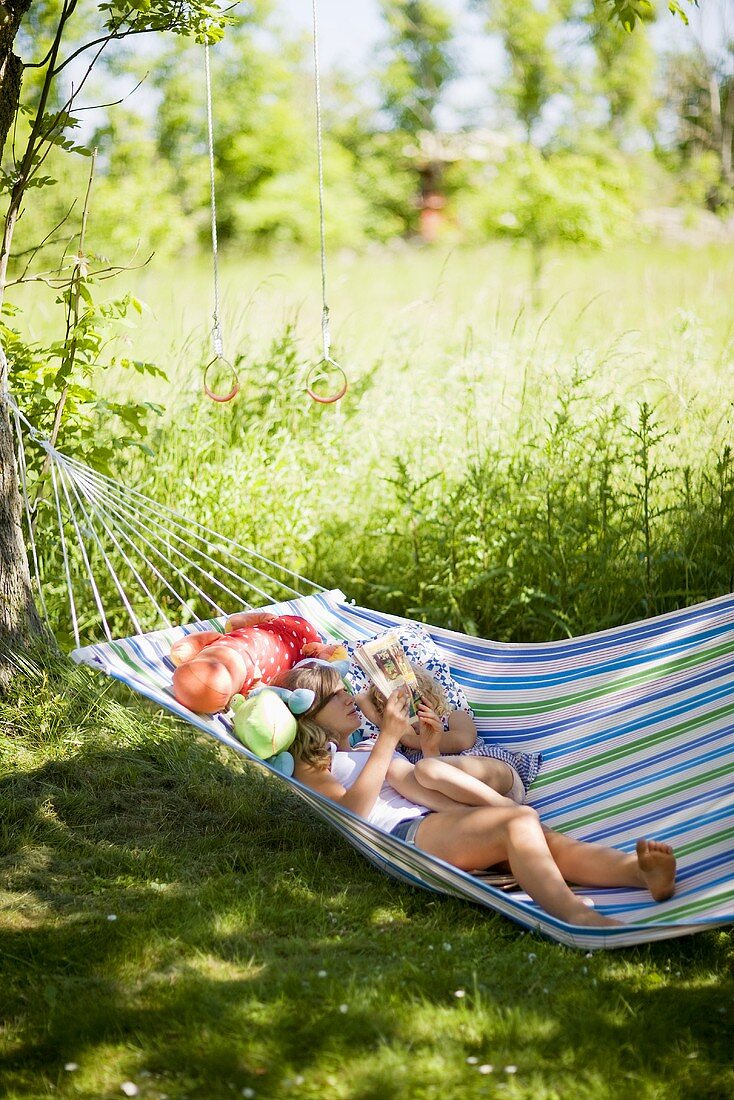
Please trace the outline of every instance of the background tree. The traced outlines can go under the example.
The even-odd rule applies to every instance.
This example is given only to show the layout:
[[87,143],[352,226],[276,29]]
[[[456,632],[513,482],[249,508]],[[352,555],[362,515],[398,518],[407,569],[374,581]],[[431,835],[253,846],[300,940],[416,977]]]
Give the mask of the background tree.
[[602,99],[606,106],[611,133],[616,145],[621,147],[641,133],[648,136],[654,132],[659,105],[656,93],[656,59],[647,29],[654,19],[654,11],[643,12],[635,27],[634,33],[629,33],[616,21],[609,21],[609,0],[592,0],[587,10],[582,16],[594,54],[595,66],[591,83],[594,94]]
[[[709,0],[709,5],[701,13],[698,30],[689,49],[668,56],[666,67],[666,99],[674,114],[674,142],[681,168],[690,170],[702,165],[705,177],[709,175],[709,166],[713,157],[717,170],[714,179],[709,178],[706,199],[711,208],[730,205],[734,200],[734,32],[730,21],[734,18],[734,4],[729,0]],[[719,33],[713,33],[711,24],[720,23]]]
[[[214,147],[219,238],[224,247],[229,241],[252,246],[316,246],[318,240],[317,173],[312,71],[303,42],[290,40],[266,13],[256,19],[236,23],[211,56],[215,124]],[[153,79],[161,97],[155,120],[155,134],[160,158],[169,166],[177,195],[187,218],[197,224],[202,241],[209,235],[209,180],[206,165],[206,117],[203,81],[192,81],[190,51],[182,44],[170,46],[157,64]],[[325,174],[330,200],[326,213],[328,241],[335,246],[363,244],[370,207],[353,178],[351,155],[338,143],[328,122],[324,129]],[[325,106],[330,98],[329,81],[325,77],[323,91]]]
[[382,111],[388,121],[394,144],[400,148],[417,177],[416,202],[418,225],[424,237],[434,238],[446,200],[445,185],[445,167],[451,160],[437,136],[440,130],[438,114],[446,89],[458,71],[452,46],[453,23],[445,9],[431,0],[382,0],[381,11],[387,30],[387,39],[382,52],[384,60],[379,79]]
[[591,249],[604,247],[622,233],[629,224],[631,211],[629,196],[632,191],[630,175],[622,158],[611,159],[604,149],[597,158],[589,152],[582,153],[562,150],[546,155],[531,145],[520,144],[510,149],[501,164],[493,169],[484,189],[475,198],[470,212],[480,236],[502,237],[524,243],[530,251],[530,292],[533,306],[540,306],[540,290],[545,256],[551,246],[575,245]]
[[[21,508],[13,452],[13,436],[6,407],[0,408],[0,687],[8,676],[7,654],[17,647],[25,645],[29,636],[39,634],[41,626],[33,601],[21,526]],[[10,0],[3,5],[0,31],[0,154],[4,152],[7,137],[16,115],[19,103],[24,64],[12,49],[22,19],[30,7],[30,0]],[[7,385],[7,365],[0,360],[0,386]]]
[[487,14],[486,24],[488,31],[498,36],[505,51],[509,73],[499,90],[501,99],[509,105],[515,118],[522,128],[527,143],[538,139],[537,131],[547,107],[555,96],[571,89],[571,74],[564,64],[559,51],[560,42],[559,33],[570,13],[570,5],[566,0],[480,0],[475,0],[475,7]]

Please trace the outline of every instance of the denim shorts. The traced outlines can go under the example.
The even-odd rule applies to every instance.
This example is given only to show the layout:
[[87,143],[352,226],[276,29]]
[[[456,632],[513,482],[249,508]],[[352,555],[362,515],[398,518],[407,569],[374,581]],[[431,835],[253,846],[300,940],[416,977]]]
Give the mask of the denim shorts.
[[405,819],[397,823],[390,832],[390,834],[404,841],[408,844],[415,846],[415,837],[420,825],[430,811],[418,816]]

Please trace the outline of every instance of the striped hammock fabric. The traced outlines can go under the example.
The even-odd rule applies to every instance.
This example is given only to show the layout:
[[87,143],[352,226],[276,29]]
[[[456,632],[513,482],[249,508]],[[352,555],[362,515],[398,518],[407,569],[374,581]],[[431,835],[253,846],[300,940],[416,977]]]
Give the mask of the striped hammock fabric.
[[[481,904],[562,943],[584,949],[620,947],[688,934],[731,921],[734,916],[734,805],[732,780],[734,749],[734,595],[630,625],[566,641],[529,645],[491,642],[425,626],[471,702],[482,737],[513,749],[541,751],[545,761],[527,799],[550,828],[629,851],[641,835],[672,843],[679,860],[678,888],[672,900],[657,905],[644,891],[627,889],[582,890],[605,912],[623,922],[620,928],[577,928],[548,915],[523,892],[506,893],[384,833],[295,781],[278,775],[375,865],[399,880]],[[170,644],[184,632],[223,626],[220,619],[75,650],[74,659],[98,668],[249,758],[256,759],[232,736],[227,718],[196,715],[177,704],[171,692]],[[349,604],[339,591],[269,605],[274,612],[303,615],[329,640],[359,640],[406,621]]]

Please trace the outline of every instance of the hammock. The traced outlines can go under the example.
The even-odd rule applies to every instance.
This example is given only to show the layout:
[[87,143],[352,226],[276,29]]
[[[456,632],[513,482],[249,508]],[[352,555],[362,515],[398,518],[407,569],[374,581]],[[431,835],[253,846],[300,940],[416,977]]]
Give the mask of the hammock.
[[[500,745],[543,752],[544,765],[527,798],[548,825],[576,837],[632,851],[636,837],[647,835],[673,844],[680,864],[675,897],[658,905],[642,890],[622,889],[582,890],[606,911],[624,922],[619,928],[576,928],[546,914],[523,892],[507,893],[385,833],[294,780],[278,777],[380,869],[405,882],[481,904],[569,946],[591,949],[619,947],[684,935],[729,922],[734,916],[734,810],[731,779],[734,750],[734,597],[726,597],[652,619],[568,641],[531,645],[489,642],[436,628],[426,627],[473,707],[481,735]],[[254,757],[233,737],[225,716],[205,717],[184,709],[171,695],[170,644],[184,632],[224,627],[220,618],[74,650],[74,659],[100,669],[254,761]],[[332,591],[269,605],[274,612],[303,615],[328,639],[359,640],[405,620],[348,604],[342,592]]]

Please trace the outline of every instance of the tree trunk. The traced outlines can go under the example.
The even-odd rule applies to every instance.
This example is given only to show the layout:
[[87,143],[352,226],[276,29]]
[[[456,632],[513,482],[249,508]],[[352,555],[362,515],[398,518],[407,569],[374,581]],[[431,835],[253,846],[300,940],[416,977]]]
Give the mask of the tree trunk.
[[13,671],[13,655],[27,648],[30,642],[45,632],[33,602],[28,566],[22,531],[22,514],[13,449],[13,432],[6,407],[0,407],[0,688],[6,685]]
[[[14,454],[14,435],[7,408],[0,402],[0,689],[7,684],[14,670],[13,655],[25,649],[31,641],[45,632],[34,604],[21,524],[22,512]],[[0,0],[0,153],[4,150],[7,137],[17,111],[22,80],[23,64],[11,50],[22,19],[30,7],[32,0]]]
[[19,101],[23,70],[23,63],[12,51],[13,44],[23,17],[30,8],[32,0],[0,0],[0,158],[4,149],[6,138],[15,117]]

